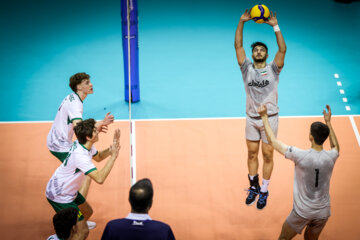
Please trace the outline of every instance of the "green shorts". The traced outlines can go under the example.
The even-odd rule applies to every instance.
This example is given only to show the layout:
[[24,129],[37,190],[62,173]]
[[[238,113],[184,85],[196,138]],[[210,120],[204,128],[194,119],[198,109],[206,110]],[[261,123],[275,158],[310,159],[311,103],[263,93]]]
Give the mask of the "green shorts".
[[84,219],[84,217],[80,210],[78,206],[84,203],[86,200],[78,191],[78,194],[74,201],[69,203],[59,203],[52,201],[51,200],[47,198],[47,199],[50,204],[54,209],[57,212],[63,209],[68,208],[73,208],[77,209],[78,213],[78,221],[80,221]]
[[56,152],[50,151],[52,155],[53,155],[61,161],[62,164],[67,157],[69,153],[70,152]]

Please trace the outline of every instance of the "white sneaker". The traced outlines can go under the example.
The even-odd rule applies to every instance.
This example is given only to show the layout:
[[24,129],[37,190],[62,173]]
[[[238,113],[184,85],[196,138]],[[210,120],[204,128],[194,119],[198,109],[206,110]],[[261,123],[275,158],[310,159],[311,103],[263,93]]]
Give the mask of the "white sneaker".
[[92,221],[88,221],[86,222],[89,230],[94,229],[96,227],[96,223]]

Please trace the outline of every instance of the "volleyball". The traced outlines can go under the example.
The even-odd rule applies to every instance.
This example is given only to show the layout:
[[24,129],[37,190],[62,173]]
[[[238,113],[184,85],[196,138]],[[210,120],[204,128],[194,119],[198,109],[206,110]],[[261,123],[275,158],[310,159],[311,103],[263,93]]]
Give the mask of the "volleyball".
[[262,4],[258,4],[260,5],[256,5],[251,9],[250,14],[251,18],[257,23],[263,23],[267,20],[269,19],[270,13],[269,9],[264,5]]

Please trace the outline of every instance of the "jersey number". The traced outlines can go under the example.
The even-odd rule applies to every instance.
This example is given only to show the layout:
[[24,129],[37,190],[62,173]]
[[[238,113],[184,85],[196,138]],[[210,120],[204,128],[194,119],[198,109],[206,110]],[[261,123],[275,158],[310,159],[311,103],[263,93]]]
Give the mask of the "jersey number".
[[319,171],[319,169],[315,169],[316,174],[315,187],[318,187]]

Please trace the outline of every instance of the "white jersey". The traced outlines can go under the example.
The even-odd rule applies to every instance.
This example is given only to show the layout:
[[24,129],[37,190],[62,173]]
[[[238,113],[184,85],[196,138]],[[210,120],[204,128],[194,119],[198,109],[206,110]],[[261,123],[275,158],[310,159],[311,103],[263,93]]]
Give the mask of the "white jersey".
[[57,236],[56,234],[50,236],[46,239],[49,240],[60,240]]
[[269,115],[277,114],[279,112],[278,103],[278,88],[279,76],[281,69],[279,69],[274,60],[268,64],[266,64],[265,68],[259,69],[254,68],[253,64],[250,59],[246,57],[243,63],[240,67],[242,74],[243,80],[246,93],[246,112],[248,116],[253,117],[259,117],[257,110],[262,104],[266,104],[268,111]]
[[49,150],[55,152],[68,152],[72,145],[72,140],[74,133],[72,123],[73,120],[78,119],[82,119],[83,109],[83,103],[79,96],[75,93],[71,93],[63,100],[59,108],[52,126],[50,131],[47,137],[47,145]]
[[96,168],[92,161],[92,157],[96,155],[97,151],[94,146],[89,150],[77,141],[75,141],[72,146],[70,150],[69,154],[62,164],[58,167],[53,175],[49,181],[46,188],[46,197],[52,201],[59,203],[70,203],[77,197],[77,193],[80,188],[83,181],[86,175],[95,170]]
[[294,188],[293,197],[294,201],[293,206],[295,212],[302,217],[308,219],[320,219],[330,217],[330,201],[329,188],[330,180],[335,162],[339,155],[338,151],[334,149],[328,151],[324,150],[320,151],[319,152],[313,149],[304,150],[294,147],[289,147],[285,153],[285,157],[294,161],[295,165]]

